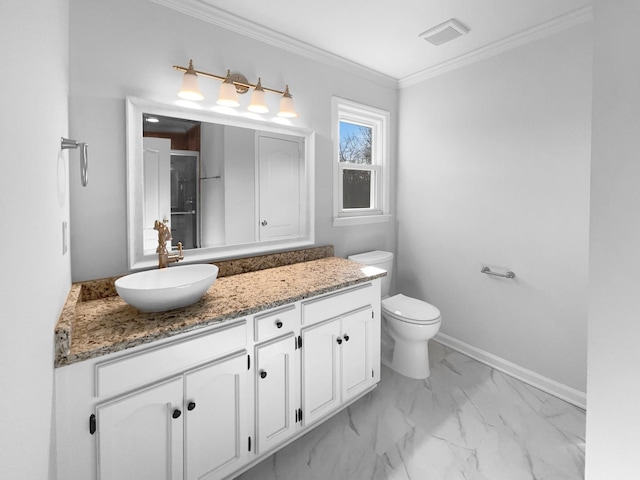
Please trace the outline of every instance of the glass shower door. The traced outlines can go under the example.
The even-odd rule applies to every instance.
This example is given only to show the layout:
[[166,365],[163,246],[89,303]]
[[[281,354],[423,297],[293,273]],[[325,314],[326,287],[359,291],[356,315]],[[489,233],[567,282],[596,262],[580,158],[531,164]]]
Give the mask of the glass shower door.
[[200,246],[199,235],[199,173],[200,165],[198,152],[171,150],[171,216],[172,246],[176,246],[180,241],[185,249],[196,248]]

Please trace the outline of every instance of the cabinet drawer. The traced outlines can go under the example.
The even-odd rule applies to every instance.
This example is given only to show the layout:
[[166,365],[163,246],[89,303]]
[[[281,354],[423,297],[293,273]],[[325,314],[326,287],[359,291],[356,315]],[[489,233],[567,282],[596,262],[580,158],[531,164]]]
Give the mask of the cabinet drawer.
[[153,382],[168,376],[181,373],[187,369],[246,346],[247,339],[246,322],[242,322],[222,327],[218,329],[132,354],[96,364],[95,369],[95,397],[109,396],[124,392]]
[[267,339],[272,338],[278,335],[293,331],[299,324],[299,312],[295,304],[293,304],[264,314],[256,315],[254,320],[255,332],[255,341],[260,342]]
[[372,304],[374,300],[373,296],[376,292],[371,283],[367,283],[361,285],[327,295],[319,298],[306,301],[302,303],[302,325],[308,325],[331,318],[335,317],[359,308]]

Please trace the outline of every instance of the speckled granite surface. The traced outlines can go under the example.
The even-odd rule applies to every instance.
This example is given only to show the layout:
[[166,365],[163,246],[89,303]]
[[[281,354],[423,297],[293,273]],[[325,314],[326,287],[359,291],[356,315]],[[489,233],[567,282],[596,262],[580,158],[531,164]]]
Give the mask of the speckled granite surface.
[[324,246],[277,253],[263,255],[226,261],[214,262],[219,268],[218,278],[265,269],[305,262],[334,256],[334,248],[332,244],[328,246]]
[[[56,350],[55,363],[57,367],[115,352],[206,326],[237,318],[271,308],[367,281],[387,275],[384,271],[364,272],[361,264],[335,257],[329,257],[315,260],[219,278],[200,301],[190,306],[162,313],[143,313],[127,304],[118,295],[108,295],[103,298],[81,294],[84,284],[73,284],[55,332]],[[109,280],[99,281],[95,290],[110,293]]]
[[[334,248],[332,244],[327,246],[323,246],[249,257],[237,259],[213,262],[219,269],[218,278],[265,269],[305,262],[334,256]],[[80,301],[88,301],[107,297],[117,295],[114,283],[118,276],[109,278],[83,282],[80,294]]]

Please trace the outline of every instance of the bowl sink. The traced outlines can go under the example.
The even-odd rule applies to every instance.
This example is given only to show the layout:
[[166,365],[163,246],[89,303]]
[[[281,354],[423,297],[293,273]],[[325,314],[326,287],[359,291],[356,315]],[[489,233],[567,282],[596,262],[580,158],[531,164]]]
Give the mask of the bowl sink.
[[115,286],[118,293],[124,301],[143,312],[161,312],[190,305],[198,301],[216,280],[219,270],[217,266],[209,264],[195,264],[145,271],[131,274],[120,278],[115,281]]

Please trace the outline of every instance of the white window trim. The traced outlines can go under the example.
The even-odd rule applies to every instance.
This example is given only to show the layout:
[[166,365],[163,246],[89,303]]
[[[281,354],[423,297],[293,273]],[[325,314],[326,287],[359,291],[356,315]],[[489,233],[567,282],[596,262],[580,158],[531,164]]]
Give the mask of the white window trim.
[[[332,127],[334,176],[333,189],[333,226],[360,225],[387,222],[391,219],[389,208],[389,190],[390,120],[389,112],[338,97],[332,97]],[[341,121],[359,124],[371,127],[373,131],[375,144],[373,150],[377,160],[371,165],[346,164],[339,162],[340,128]],[[374,187],[377,198],[375,209],[342,209],[342,171],[344,169],[359,169],[375,172],[376,179]]]

